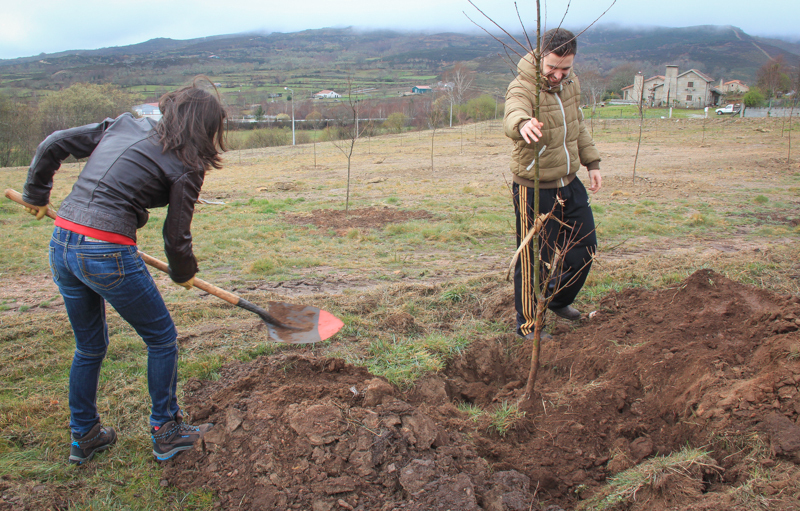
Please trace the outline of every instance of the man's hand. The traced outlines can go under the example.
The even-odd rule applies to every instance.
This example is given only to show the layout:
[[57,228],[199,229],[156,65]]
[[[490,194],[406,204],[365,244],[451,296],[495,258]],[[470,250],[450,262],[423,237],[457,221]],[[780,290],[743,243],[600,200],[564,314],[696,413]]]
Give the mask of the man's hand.
[[544,124],[533,117],[520,128],[520,134],[526,142],[526,143],[530,144],[534,141],[538,141],[542,135],[541,131],[540,131]]
[[590,182],[589,190],[594,193],[600,190],[602,183],[602,179],[601,174],[599,169],[594,169],[588,171]]
[[193,277],[187,281],[182,283],[176,282],[174,283],[176,284],[183,287],[188,290],[190,290],[193,286],[194,277]]
[[48,209],[48,205],[39,207],[33,208],[24,207],[25,210],[36,217],[36,220],[40,220],[46,216]]

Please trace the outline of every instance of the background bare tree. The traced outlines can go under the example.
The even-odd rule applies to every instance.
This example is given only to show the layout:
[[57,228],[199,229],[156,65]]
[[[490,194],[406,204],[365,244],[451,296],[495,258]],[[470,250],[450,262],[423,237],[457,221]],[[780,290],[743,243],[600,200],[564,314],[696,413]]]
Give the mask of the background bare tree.
[[358,111],[358,99],[353,90],[354,83],[352,77],[348,77],[346,85],[346,91],[343,95],[343,106],[340,110],[335,127],[334,133],[331,133],[331,142],[347,158],[347,172],[345,212],[349,211],[349,201],[351,182],[351,165],[352,157],[356,141],[360,135],[357,121]]
[[[636,151],[633,168],[633,184],[635,184],[636,173],[636,168],[641,145],[644,122],[644,113],[646,108],[645,97],[645,92],[644,90],[645,86],[643,74],[639,73],[636,77],[637,79],[635,83],[639,83],[639,91],[638,89],[639,96],[637,99],[637,105],[639,117],[639,132]],[[637,89],[634,86],[634,91]]]
[[759,69],[756,75],[757,81],[757,85],[766,96],[770,100],[776,97],[779,93],[783,93],[787,92],[790,86],[790,79],[786,72],[787,67],[781,54],[766,63]]
[[314,166],[314,170],[317,167],[316,150],[317,133],[318,129],[322,126],[323,122],[323,116],[319,111],[315,109],[307,115],[305,119],[312,127],[314,131],[313,144]]
[[35,119],[35,112],[31,106],[0,94],[0,167],[19,166],[29,165],[39,139],[39,134],[35,124],[32,120]]
[[49,95],[42,100],[39,105],[39,114],[41,121],[41,135],[46,136],[55,131],[102,121],[106,117],[115,117],[124,112],[129,111],[133,103],[132,96],[114,85],[75,84],[68,88]]
[[787,165],[791,166],[791,137],[793,129],[793,113],[800,100],[800,65],[798,65],[792,77],[792,88],[794,92],[792,99],[791,107],[789,117],[788,144]]
[[463,63],[457,63],[450,72],[445,75],[445,80],[453,85],[447,88],[447,93],[451,102],[452,108],[455,111],[459,124],[461,143],[460,153],[463,153],[463,128],[467,115],[466,109],[462,107],[468,98],[474,79],[475,73],[471,70]]
[[449,99],[446,95],[442,95],[426,105],[426,119],[429,129],[431,129],[431,171],[434,171],[434,145],[436,130],[442,123],[445,118],[445,109],[449,103]]
[[597,103],[600,102],[607,89],[607,79],[595,68],[589,68],[587,69],[582,69],[580,73],[580,81],[582,93],[587,100],[585,103],[591,105],[590,126],[592,136],[594,135],[593,130],[593,121],[596,114]]

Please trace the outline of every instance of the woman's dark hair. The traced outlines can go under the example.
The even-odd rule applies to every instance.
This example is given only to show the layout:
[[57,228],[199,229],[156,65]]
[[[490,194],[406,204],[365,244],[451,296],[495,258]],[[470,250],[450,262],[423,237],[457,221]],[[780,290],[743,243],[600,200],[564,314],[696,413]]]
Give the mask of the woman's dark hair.
[[[215,88],[206,76],[197,76],[191,85],[163,95],[159,101],[159,107],[163,116],[156,128],[163,151],[174,151],[181,162],[188,167],[207,170],[211,167],[218,169],[222,167],[220,153],[226,150],[224,143],[224,122],[226,114]],[[217,93],[212,94],[198,86],[198,81],[208,81]]]
[[543,36],[542,55],[546,55],[552,53],[560,57],[571,55],[576,55],[577,51],[577,39],[571,31],[561,28],[556,28],[547,31]]

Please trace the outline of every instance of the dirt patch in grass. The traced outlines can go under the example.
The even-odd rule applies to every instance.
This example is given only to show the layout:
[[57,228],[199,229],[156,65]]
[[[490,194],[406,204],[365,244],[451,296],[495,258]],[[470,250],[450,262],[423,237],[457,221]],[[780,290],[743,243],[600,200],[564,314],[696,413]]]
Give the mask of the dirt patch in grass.
[[[710,450],[708,468],[688,472],[673,489],[668,481],[646,491],[647,506],[639,502],[632,508],[747,509],[753,502],[733,499],[734,490],[750,480],[745,450],[726,440],[756,435],[769,445],[758,461],[762,467],[777,467],[784,476],[772,481],[781,487],[758,489],[775,509],[797,508],[797,464],[800,460],[798,385],[800,381],[800,298],[780,295],[736,283],[708,270],[700,270],[676,286],[656,291],[633,289],[608,295],[595,315],[578,326],[555,325],[555,340],[542,346],[543,365],[535,397],[519,407],[526,413],[501,435],[493,425],[492,410],[519,400],[529,364],[528,349],[509,334],[482,334],[440,374],[430,376],[404,392],[344,361],[305,354],[281,354],[226,366],[218,382],[191,380],[185,386],[185,407],[195,421],[215,422],[202,447],[182,454],[165,464],[165,480],[183,490],[202,487],[215,492],[223,509],[465,509],[543,509],[549,505],[572,509],[599,492],[609,477],[655,456],[675,453],[688,444]],[[510,321],[508,304],[499,299],[483,301],[473,313]],[[485,411],[472,417],[456,408],[466,403]],[[411,315],[392,319],[405,329],[414,324]]]
[[796,217],[796,212],[788,212],[785,214],[775,212],[773,213],[752,213],[748,215],[739,215],[744,217],[748,216],[756,218],[760,224],[773,224],[786,225],[790,227],[795,227],[800,226],[800,217]]
[[349,211],[330,209],[321,209],[302,214],[284,214],[284,220],[292,224],[299,225],[311,224],[321,228],[333,229],[340,233],[345,233],[350,229],[370,229],[379,228],[389,224],[406,222],[413,220],[421,220],[433,218],[432,214],[426,211],[408,211],[395,209],[387,207],[380,208],[376,207],[354,209]]

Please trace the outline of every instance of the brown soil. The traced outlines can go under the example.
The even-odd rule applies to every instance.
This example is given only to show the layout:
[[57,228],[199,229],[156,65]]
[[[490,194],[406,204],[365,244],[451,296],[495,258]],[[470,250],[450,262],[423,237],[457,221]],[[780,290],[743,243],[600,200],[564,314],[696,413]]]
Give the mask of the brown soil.
[[[711,469],[686,472],[681,483],[667,477],[655,490],[644,491],[628,509],[748,509],[727,491],[747,477],[748,451],[735,447],[737,440],[759,435],[771,446],[756,462],[766,467],[787,467],[755,492],[769,496],[771,509],[800,509],[794,485],[800,454],[798,385],[800,381],[800,297],[786,297],[733,282],[709,270],[701,270],[675,288],[656,291],[632,289],[608,296],[594,315],[577,326],[555,325],[555,341],[543,343],[541,369],[535,399],[521,403],[526,415],[503,437],[490,428],[488,419],[472,420],[454,406],[465,401],[489,409],[519,399],[528,369],[530,347],[520,345],[509,335],[479,337],[445,370],[402,392],[364,370],[337,360],[297,354],[282,354],[227,366],[218,382],[192,380],[185,385],[185,405],[193,420],[216,423],[200,448],[184,453],[165,464],[164,479],[182,489],[202,487],[217,493],[222,509],[330,509],[479,510],[573,509],[599,489],[608,477],[653,456],[673,453],[685,446],[707,446]],[[492,293],[493,284],[475,315],[511,321],[512,307],[508,293]],[[414,328],[412,316],[391,319],[402,329]]]
[[334,229],[340,234],[345,233],[350,229],[364,229],[379,228],[391,223],[399,223],[414,220],[420,220],[432,218],[432,214],[426,211],[406,211],[384,207],[380,208],[374,207],[355,209],[349,211],[328,209],[317,210],[302,214],[284,214],[284,220],[291,224],[300,225],[312,224],[319,228]]

